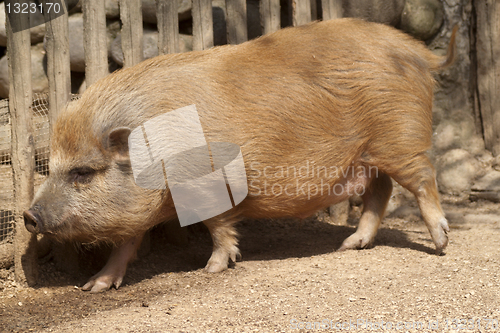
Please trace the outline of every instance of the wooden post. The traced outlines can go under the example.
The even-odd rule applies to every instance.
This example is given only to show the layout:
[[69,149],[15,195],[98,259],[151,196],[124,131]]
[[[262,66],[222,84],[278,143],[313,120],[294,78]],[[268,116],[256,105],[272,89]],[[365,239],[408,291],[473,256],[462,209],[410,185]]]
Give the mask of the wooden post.
[[329,20],[331,19],[342,18],[343,14],[342,4],[342,0],[322,0],[322,13],[323,21]]
[[[32,102],[31,73],[31,47],[28,15],[8,13],[6,8],[7,47],[9,67],[9,107],[12,123],[12,139],[11,153],[14,183],[15,236],[14,247],[15,278],[18,283],[32,285],[36,283],[37,276],[36,247],[36,235],[29,233],[24,226],[23,211],[29,208],[34,195],[34,156],[33,123],[31,106]],[[11,20],[15,21],[16,27],[20,27],[19,32],[13,33]]]
[[193,50],[202,50],[210,48],[214,46],[213,23],[213,18],[211,0],[193,0],[192,3],[193,31]]
[[[44,13],[46,24],[45,23],[46,31],[45,37],[46,41],[47,65],[47,70],[49,86],[49,123],[53,125],[58,115],[64,108],[71,98],[71,78],[69,48],[69,40],[68,17],[67,13],[56,18],[53,18],[55,12],[53,11],[48,13]],[[50,126],[50,137],[52,137],[53,126]],[[65,10],[66,6],[60,6]]]
[[121,37],[122,49],[124,56],[124,67],[130,67],[142,61],[143,59],[143,29],[141,1],[137,0],[120,0],[120,16],[122,23]]
[[157,23],[159,34],[158,43],[159,55],[179,52],[179,33],[178,10],[178,0],[157,0]]
[[303,25],[307,23],[311,22],[311,0],[289,0],[289,4],[291,19],[292,17],[293,26]]
[[476,0],[474,3],[477,16],[476,22],[477,26],[476,44],[477,56],[477,86],[479,103],[482,120],[484,138],[486,148],[490,150],[495,156],[500,155],[500,52],[500,2],[496,0]]
[[104,1],[100,0],[83,0],[82,4],[84,31],[85,68],[85,82],[87,87],[91,85],[101,78],[109,74],[108,63],[107,59],[108,55],[108,51],[106,33],[106,22]]
[[227,40],[229,44],[239,44],[244,42],[248,40],[247,14],[246,11],[246,0],[226,0],[227,26]]
[[[49,110],[50,138],[53,138],[53,130],[57,117],[71,99],[71,77],[69,47],[69,38],[68,15],[67,13],[54,18],[55,11],[43,13],[45,18],[46,35],[47,71],[49,86]],[[70,243],[62,243],[54,242],[54,258],[57,264],[68,271],[68,267],[78,267],[78,255],[74,246]],[[66,10],[66,6],[62,5],[63,10]],[[75,268],[74,272],[78,272]]]
[[261,24],[263,28],[263,35],[274,32],[280,29],[281,25],[280,10],[280,0],[262,0],[260,4],[260,8]]

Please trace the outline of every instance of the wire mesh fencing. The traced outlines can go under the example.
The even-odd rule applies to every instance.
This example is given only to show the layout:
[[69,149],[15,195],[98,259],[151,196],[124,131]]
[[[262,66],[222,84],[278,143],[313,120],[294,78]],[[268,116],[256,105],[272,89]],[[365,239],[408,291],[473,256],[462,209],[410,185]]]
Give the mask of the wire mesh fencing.
[[[14,181],[12,167],[11,140],[11,116],[9,110],[9,103],[7,99],[0,100],[0,252],[4,256],[0,256],[0,260],[12,262],[10,256],[5,254],[6,249],[12,249],[9,245],[13,243],[15,235],[14,188]],[[33,136],[35,151],[35,171],[34,180],[35,192],[41,184],[42,184],[49,172],[49,142],[50,128],[48,114],[49,106],[47,94],[33,94],[33,101],[31,109],[33,113]],[[0,267],[6,267],[5,263],[0,262]]]

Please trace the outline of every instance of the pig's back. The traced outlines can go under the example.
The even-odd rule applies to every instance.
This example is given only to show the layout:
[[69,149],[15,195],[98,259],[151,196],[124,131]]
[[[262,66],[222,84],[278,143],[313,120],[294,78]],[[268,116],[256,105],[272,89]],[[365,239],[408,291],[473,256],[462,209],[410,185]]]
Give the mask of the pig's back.
[[408,145],[418,152],[425,151],[430,146],[433,79],[431,74],[433,55],[423,45],[397,30],[383,25],[352,19],[341,19],[285,29],[237,46],[224,46],[205,51],[156,57],[107,77],[88,89],[80,102],[88,104],[84,112],[94,112],[94,130],[103,133],[111,127],[125,126],[135,128],[145,121],[165,112],[193,104],[197,106],[207,141],[228,141],[240,145],[248,160],[271,164],[281,163],[285,165],[309,158],[319,164],[344,166],[364,155],[376,160],[380,154],[388,154],[386,147]]

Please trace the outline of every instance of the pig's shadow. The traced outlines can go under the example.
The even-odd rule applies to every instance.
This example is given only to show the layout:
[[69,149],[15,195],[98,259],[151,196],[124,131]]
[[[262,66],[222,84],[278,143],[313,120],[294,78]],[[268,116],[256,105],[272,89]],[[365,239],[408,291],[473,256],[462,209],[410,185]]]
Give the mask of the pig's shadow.
[[[349,226],[340,226],[330,224],[312,219],[306,221],[288,220],[249,220],[241,222],[237,227],[240,237],[239,247],[244,261],[253,261],[307,257],[334,252],[340,247],[344,239],[355,232],[357,225]],[[162,273],[187,271],[197,270],[205,266],[211,254],[212,244],[210,236],[203,224],[199,223],[188,228],[189,242],[182,246],[175,246],[167,241],[161,226],[151,232],[151,251],[147,254],[132,264],[127,274],[126,283],[133,284]],[[374,246],[388,246],[398,248],[408,248],[413,250],[431,254],[435,251],[429,235],[423,231],[410,231],[402,229],[392,229],[381,225]],[[410,240],[408,236],[409,232],[420,234],[418,237],[428,242],[429,246]],[[101,267],[96,266],[95,272]]]

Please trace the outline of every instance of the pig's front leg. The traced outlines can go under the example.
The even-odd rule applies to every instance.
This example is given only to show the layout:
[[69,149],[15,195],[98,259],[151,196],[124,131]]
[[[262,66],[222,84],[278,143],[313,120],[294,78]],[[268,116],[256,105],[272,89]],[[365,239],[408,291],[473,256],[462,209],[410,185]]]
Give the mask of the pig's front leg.
[[241,256],[238,248],[237,233],[234,226],[236,220],[228,216],[220,216],[205,221],[203,222],[209,230],[213,241],[213,252],[205,268],[205,270],[211,273],[220,272],[228,268],[228,263],[230,258],[234,263]]
[[137,250],[141,243],[144,233],[140,234],[142,235],[130,239],[121,245],[114,248],[104,268],[91,278],[82,288],[84,290],[90,290],[91,293],[101,292],[109,289],[114,285],[117,289],[121,284],[125,275],[128,263],[136,257]]

